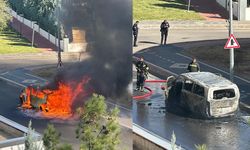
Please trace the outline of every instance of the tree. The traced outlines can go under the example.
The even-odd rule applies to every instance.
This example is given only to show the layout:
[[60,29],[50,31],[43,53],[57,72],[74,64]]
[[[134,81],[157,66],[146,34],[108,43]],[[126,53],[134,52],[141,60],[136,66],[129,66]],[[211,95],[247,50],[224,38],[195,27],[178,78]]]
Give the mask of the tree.
[[28,127],[28,131],[29,132],[25,133],[25,150],[42,150],[42,144],[37,143],[37,140],[35,136],[35,132],[34,134],[35,130],[33,129],[32,128],[32,123],[30,120]]
[[8,6],[6,1],[4,0],[0,0],[0,31],[7,27],[7,24],[8,22],[11,18],[10,14],[8,12]]
[[14,10],[19,14],[24,14],[24,17],[30,20],[35,21],[39,24],[39,26],[45,30],[48,30],[54,34],[56,30],[56,25],[55,23],[56,19],[55,12],[56,4],[56,0],[9,0],[10,5],[13,10]]
[[57,132],[53,125],[54,124],[48,124],[48,125],[44,132],[43,141],[44,146],[46,150],[56,150],[57,148],[57,146],[59,143],[60,134]]
[[119,139],[118,137],[120,133],[120,127],[118,121],[119,108],[116,108],[108,112],[107,110],[107,106],[105,102],[105,98],[101,95],[93,94],[93,95],[87,102],[84,107],[78,108],[77,112],[80,116],[80,122],[76,131],[77,137],[78,138],[80,139],[81,145],[80,149],[83,150],[114,150],[119,143]]

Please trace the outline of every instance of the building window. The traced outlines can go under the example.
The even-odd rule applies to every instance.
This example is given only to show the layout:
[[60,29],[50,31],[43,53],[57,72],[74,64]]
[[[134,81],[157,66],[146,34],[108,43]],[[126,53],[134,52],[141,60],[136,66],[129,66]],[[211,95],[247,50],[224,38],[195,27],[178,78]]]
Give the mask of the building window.
[[250,7],[250,0],[247,0],[247,7]]

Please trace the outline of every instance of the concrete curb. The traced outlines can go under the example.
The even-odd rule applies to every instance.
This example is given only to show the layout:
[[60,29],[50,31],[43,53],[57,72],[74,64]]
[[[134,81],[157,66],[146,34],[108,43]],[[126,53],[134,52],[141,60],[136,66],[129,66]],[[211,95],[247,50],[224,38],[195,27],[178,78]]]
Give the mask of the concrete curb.
[[[229,24],[228,23],[225,19],[225,21],[200,21],[195,20],[191,21],[169,21],[170,27],[172,29],[228,29]],[[139,28],[142,29],[160,29],[160,25],[162,21],[155,20],[157,21],[141,21],[139,24]],[[234,29],[237,30],[250,30],[250,21],[234,21],[233,24]]]

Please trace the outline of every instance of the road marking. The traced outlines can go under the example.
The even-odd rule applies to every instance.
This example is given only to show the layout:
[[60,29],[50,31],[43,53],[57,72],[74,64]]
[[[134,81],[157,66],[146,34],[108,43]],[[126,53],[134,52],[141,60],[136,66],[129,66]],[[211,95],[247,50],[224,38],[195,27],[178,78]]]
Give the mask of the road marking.
[[10,73],[8,71],[3,73],[0,75],[4,75]]
[[47,82],[48,80],[42,78],[38,76],[33,75],[28,73],[25,73],[26,75],[39,79]]
[[106,100],[106,102],[114,106],[118,106],[118,107],[130,112],[132,111],[132,110],[117,104],[115,104],[111,102]]
[[177,76],[179,75],[171,71],[156,65],[149,62],[145,61],[146,63],[151,65],[152,66],[159,68],[162,70],[164,70],[168,72],[173,75]]
[[[230,73],[229,73],[217,68],[205,63],[201,62],[200,63],[204,65],[205,65],[214,69],[222,72],[228,75],[230,75]],[[236,75],[234,76],[239,79],[248,83],[250,83],[250,81],[247,80]],[[186,58],[192,60],[192,58],[181,54],[179,53],[175,53],[178,55]]]
[[28,83],[28,84],[32,83],[36,83],[37,81],[38,80],[30,79],[25,79],[27,80],[23,80],[22,83]]
[[185,69],[189,66],[187,64],[181,63],[176,63],[172,65],[171,64],[170,68],[181,68],[181,69],[185,68]]
[[1,76],[0,77],[0,78],[4,80],[15,84],[22,87],[26,88],[26,86],[17,82],[14,81]]

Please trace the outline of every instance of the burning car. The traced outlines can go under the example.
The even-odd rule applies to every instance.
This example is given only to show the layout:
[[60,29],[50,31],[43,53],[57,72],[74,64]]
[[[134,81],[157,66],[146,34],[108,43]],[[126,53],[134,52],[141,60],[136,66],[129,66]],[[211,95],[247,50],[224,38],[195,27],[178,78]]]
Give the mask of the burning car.
[[185,112],[190,113],[194,116],[205,118],[216,118],[230,116],[235,114],[238,109],[240,94],[239,90],[236,84],[235,84],[223,77],[209,72],[193,72],[189,73],[184,73],[176,78],[172,77],[167,80],[167,84],[165,89],[166,101],[165,99],[166,104],[166,108],[170,111],[174,111],[180,108]]
[[20,108],[24,110],[33,110],[38,111],[42,113],[43,117],[58,118],[66,118],[71,117],[73,113],[72,106],[76,99],[83,99],[92,92],[88,89],[85,88],[85,87],[90,79],[88,78],[83,78],[82,82],[77,83],[73,82],[65,83],[58,82],[58,86],[56,89],[42,88],[36,85],[37,86],[31,86],[27,87],[23,90],[22,91],[19,97],[21,105]]

